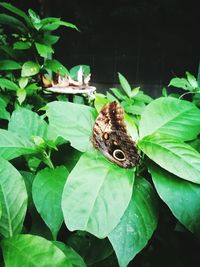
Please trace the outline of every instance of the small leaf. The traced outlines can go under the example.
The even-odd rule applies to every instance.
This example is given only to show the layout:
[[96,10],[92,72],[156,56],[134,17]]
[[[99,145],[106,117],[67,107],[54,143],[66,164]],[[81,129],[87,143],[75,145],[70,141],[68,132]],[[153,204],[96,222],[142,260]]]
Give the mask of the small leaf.
[[196,183],[200,184],[200,154],[194,149],[189,145],[167,136],[157,134],[157,135],[148,136],[139,141],[138,144],[139,148],[152,160],[160,166],[165,169],[183,179]]
[[120,100],[125,100],[127,97],[123,94],[122,90],[121,90],[117,88],[110,88],[110,89],[115,96]]
[[107,105],[105,104],[109,103],[109,101],[106,97],[105,95],[99,93],[95,94],[95,96],[94,105],[98,113],[100,112],[104,105]]
[[144,248],[151,237],[153,233],[156,228],[158,219],[158,212],[157,208],[156,195],[151,184],[142,178],[138,178],[135,183],[134,186],[132,198],[129,205],[119,223],[116,227],[109,235],[109,239],[114,249],[117,256],[120,267],[126,267],[128,264],[135,256],[138,253]]
[[73,231],[76,230],[83,230],[91,233],[99,238],[104,238],[111,232],[118,223],[123,214],[126,209],[131,198],[133,182],[134,180],[134,171],[130,169],[124,169],[106,160],[104,156],[95,150],[84,153],[70,174],[65,185],[62,198],[62,207],[65,223],[69,230]]
[[173,213],[176,218],[187,228],[196,235],[200,237],[200,186],[190,182],[182,180],[176,176],[162,169],[158,166],[154,164],[149,164],[149,169],[152,176],[153,181],[157,191],[162,200],[167,204]]
[[182,78],[177,78],[179,77],[175,78],[171,79],[171,80],[168,86],[172,86],[186,90],[192,91],[192,87],[188,81],[186,80],[188,79]]
[[42,43],[47,45],[49,46],[53,45],[58,42],[58,41],[60,38],[60,36],[50,34],[46,33],[44,33],[44,36],[42,40]]
[[49,119],[50,130],[49,133],[53,135],[48,138],[52,139],[52,138],[56,139],[59,136],[63,137],[65,140],[70,141],[71,145],[75,148],[83,152],[87,150],[91,145],[90,138],[92,134],[92,129],[96,113],[94,109],[90,107],[83,105],[66,102],[55,101],[48,104],[46,113]]
[[16,50],[26,50],[30,48],[31,47],[31,43],[27,41],[18,41],[13,44],[13,48]]
[[187,78],[190,84],[193,88],[194,89],[198,87],[198,84],[196,79],[193,75],[188,72],[186,72]]
[[137,88],[132,89],[130,97],[133,98],[139,93],[140,87],[135,87]]
[[26,98],[26,90],[24,88],[20,88],[16,91],[18,92],[16,93],[18,101],[20,105],[23,103]]
[[7,60],[0,60],[0,70],[14,70],[21,69],[21,65],[15,61],[13,60],[5,59]]
[[60,166],[55,169],[51,169],[47,168],[42,170],[38,172],[34,180],[32,189],[33,199],[37,210],[47,225],[50,229],[55,240],[61,226],[63,222],[63,216],[61,208],[61,198],[64,186],[68,175],[68,171],[64,166]]
[[21,88],[25,88],[29,80],[27,77],[21,77],[19,80],[19,87]]
[[9,112],[6,110],[6,106],[7,106],[6,102],[1,98],[0,99],[0,119],[2,119],[9,120],[10,116]]
[[22,177],[18,171],[7,161],[0,157],[0,189],[1,187],[0,194],[0,202],[2,206],[2,216],[0,222],[0,234],[7,238],[11,237],[15,234],[20,233],[23,225],[24,218],[26,213],[27,205],[27,194],[25,184]]
[[61,26],[63,26],[75,29],[76,30],[78,30],[76,26],[73,24],[68,22],[62,21],[61,22],[60,18],[54,18],[48,17],[50,18],[45,18],[41,20],[41,24],[43,25],[41,29],[41,30],[46,31],[53,31],[60,27]]
[[145,109],[141,116],[141,120],[139,126],[140,138],[154,133],[158,133],[170,135],[175,138],[183,140],[183,141],[187,140],[191,140],[195,138],[200,132],[200,110],[193,104],[188,101],[176,99],[171,97],[161,97],[151,102]]
[[123,75],[118,72],[118,77],[121,85],[123,89],[129,98],[130,96],[131,98],[131,88],[127,80]]
[[32,61],[28,61],[24,63],[22,67],[22,74],[21,72],[22,77],[28,76],[32,76],[38,73],[39,73],[40,69],[40,68],[39,64],[36,63]]
[[17,91],[19,88],[15,83],[7,79],[1,78],[0,79],[0,87],[5,88],[9,90]]
[[39,236],[34,235],[30,235],[17,235],[12,238],[2,240],[1,243],[5,265],[8,267],[19,267],[26,266],[32,267],[36,266],[45,267],[49,266],[56,267],[72,267],[72,264],[68,260],[64,253],[56,246],[51,242]]
[[71,68],[69,73],[70,77],[74,80],[78,80],[78,73],[80,69],[81,68],[82,68],[82,72],[84,77],[87,77],[90,73],[90,66],[86,65],[78,65],[74,66],[73,68]]
[[47,45],[36,42],[35,43],[36,49],[40,56],[46,58],[51,54],[55,52],[54,51],[51,46],[47,46]]
[[65,65],[62,65],[59,61],[54,59],[55,60],[46,60],[45,63],[44,68],[48,70],[52,71],[56,73],[58,73],[63,76],[65,75],[69,75],[69,74],[68,70],[63,66]]

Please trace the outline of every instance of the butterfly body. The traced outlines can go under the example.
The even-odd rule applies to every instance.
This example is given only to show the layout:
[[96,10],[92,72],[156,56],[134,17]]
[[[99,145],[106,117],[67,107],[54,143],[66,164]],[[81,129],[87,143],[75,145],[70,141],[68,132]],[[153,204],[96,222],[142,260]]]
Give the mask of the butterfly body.
[[95,148],[99,149],[104,155],[107,158],[121,167],[128,168],[134,167],[138,163],[139,159],[139,155],[136,148],[135,143],[132,139],[127,133],[126,126],[124,120],[124,112],[122,108],[116,101],[110,103],[103,107],[96,120],[94,125],[93,130],[92,142]]

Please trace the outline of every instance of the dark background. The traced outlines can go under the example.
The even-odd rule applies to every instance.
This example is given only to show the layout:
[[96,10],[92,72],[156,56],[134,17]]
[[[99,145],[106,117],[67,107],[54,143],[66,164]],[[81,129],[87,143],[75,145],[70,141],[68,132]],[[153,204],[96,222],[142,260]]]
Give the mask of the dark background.
[[81,30],[79,32],[63,27],[59,28],[55,33],[61,36],[59,41],[55,48],[56,52],[55,57],[63,63],[68,68],[80,64],[88,64],[91,68],[93,82],[108,85],[118,83],[117,72],[122,73],[129,81],[132,85],[139,85],[146,87],[161,87],[168,84],[171,78],[175,76],[184,76],[186,70],[197,76],[199,60],[199,9],[197,4],[192,1],[166,0],[117,0],[113,1],[97,0],[73,0],[69,1],[59,0],[49,1],[45,0],[19,1],[7,1],[25,10],[31,8],[38,12],[41,16],[54,16],[75,24]]

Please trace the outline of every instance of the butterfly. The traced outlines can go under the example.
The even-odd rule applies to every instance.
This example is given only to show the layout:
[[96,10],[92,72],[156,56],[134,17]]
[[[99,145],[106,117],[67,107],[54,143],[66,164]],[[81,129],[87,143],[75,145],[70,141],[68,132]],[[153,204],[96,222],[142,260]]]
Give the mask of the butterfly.
[[102,109],[97,117],[93,127],[93,131],[92,140],[93,146],[102,152],[106,158],[115,163],[121,167],[126,168],[131,168],[137,165],[140,157],[137,150],[136,145],[132,138],[128,135],[126,127],[124,120],[124,112],[121,106],[115,100],[113,102],[106,104]]

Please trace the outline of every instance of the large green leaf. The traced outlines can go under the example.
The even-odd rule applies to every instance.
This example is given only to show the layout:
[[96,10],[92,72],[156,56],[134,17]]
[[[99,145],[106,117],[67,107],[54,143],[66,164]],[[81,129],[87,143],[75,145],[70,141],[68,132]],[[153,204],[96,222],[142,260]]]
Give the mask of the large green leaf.
[[4,60],[0,60],[0,70],[14,70],[21,69],[21,65],[15,61],[14,60],[6,59]]
[[139,148],[151,159],[163,168],[176,175],[186,180],[196,183],[200,184],[200,154],[194,149],[190,145],[180,142],[175,139],[168,136],[161,135],[159,134],[145,137],[138,143]]
[[191,140],[195,138],[200,132],[200,111],[195,105],[188,101],[180,100],[175,98],[169,97],[162,97],[153,101],[147,106],[142,114],[140,123],[139,128],[140,138],[154,133],[158,133],[170,135],[176,138],[183,140]]
[[162,200],[167,204],[173,213],[176,218],[187,228],[192,232],[196,234],[200,237],[200,185],[195,184],[187,181],[182,180],[176,176],[162,169],[158,166],[152,163],[149,167],[150,172],[157,191]]
[[71,231],[76,230],[84,230],[89,232],[100,238],[106,237],[114,228],[118,223],[128,205],[131,198],[133,182],[134,180],[134,171],[130,169],[124,169],[106,160],[102,154],[95,150],[91,150],[82,155],[80,159],[70,174],[64,188],[62,200],[62,208],[66,225]]
[[17,134],[10,131],[4,130],[5,129],[0,129],[0,156],[8,160],[10,160],[17,157],[22,155],[36,153],[37,151],[37,147],[33,144],[35,143],[31,142],[27,139]]
[[114,249],[117,256],[120,267],[126,267],[130,261],[134,258],[136,254],[142,250],[146,245],[148,241],[151,237],[153,233],[156,228],[158,219],[158,212],[157,207],[156,196],[153,188],[149,182],[142,178],[138,178],[134,184],[133,195],[128,207],[116,228],[110,233],[108,237]]
[[4,239],[1,243],[5,265],[7,267],[37,267],[35,266],[44,267],[72,267],[72,265],[63,252],[56,246],[51,242],[41,237],[27,234],[28,235],[18,235],[12,238],[8,239]]
[[27,109],[23,108],[17,108],[12,114],[11,118],[9,122],[8,129],[10,131],[26,138],[27,139],[31,139],[32,136],[39,136],[45,138],[47,137],[47,124],[37,113]]
[[46,168],[38,172],[34,180],[32,188],[33,200],[35,204],[36,208],[43,219],[47,225],[50,229],[55,240],[60,228],[63,222],[63,216],[61,208],[61,199],[64,186],[68,175],[68,171],[64,166],[60,166],[55,169],[50,169]]
[[83,105],[64,102],[55,101],[48,104],[46,112],[49,119],[50,128],[54,138],[60,136],[69,141],[73,147],[83,152],[87,150],[90,145],[90,138],[92,134],[92,129],[96,113],[94,109],[90,107]]
[[21,76],[23,77],[36,75],[40,70],[40,66],[39,64],[32,61],[28,61],[24,63],[22,67],[22,69]]
[[5,237],[11,237],[15,234],[20,233],[23,225],[24,218],[26,213],[27,205],[27,193],[25,184],[22,177],[18,171],[7,161],[2,158],[0,158],[0,202],[2,206],[2,216],[0,222],[0,233]]
[[6,110],[7,103],[1,98],[0,99],[0,119],[2,119],[9,120],[10,116],[9,112]]

